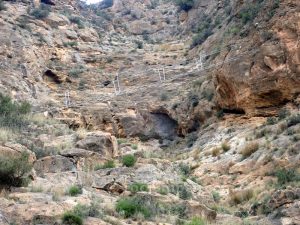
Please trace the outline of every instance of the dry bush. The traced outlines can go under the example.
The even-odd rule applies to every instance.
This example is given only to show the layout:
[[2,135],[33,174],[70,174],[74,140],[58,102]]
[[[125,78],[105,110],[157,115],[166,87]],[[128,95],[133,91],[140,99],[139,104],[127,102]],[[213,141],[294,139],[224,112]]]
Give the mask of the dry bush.
[[213,157],[214,156],[215,157],[220,155],[220,148],[217,147],[213,149],[211,153]]
[[258,142],[250,142],[246,144],[243,148],[240,153],[242,154],[244,158],[246,158],[250,156],[259,149],[259,145]]
[[229,151],[231,147],[227,141],[223,142],[221,146],[224,152],[225,152]]
[[230,191],[230,196],[229,196],[230,198],[229,203],[232,205],[237,205],[250,200],[254,195],[254,191],[251,189],[248,189],[239,191],[236,192]]

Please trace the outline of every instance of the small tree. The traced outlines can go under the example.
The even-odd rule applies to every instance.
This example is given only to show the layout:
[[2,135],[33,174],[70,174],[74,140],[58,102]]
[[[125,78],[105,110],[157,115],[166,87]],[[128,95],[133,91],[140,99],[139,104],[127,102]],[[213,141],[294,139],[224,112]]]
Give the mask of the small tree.
[[175,3],[179,6],[181,10],[188,11],[194,6],[195,1],[193,0],[175,0]]
[[13,186],[18,187],[25,185],[27,180],[25,175],[32,170],[32,166],[28,161],[29,157],[28,153],[23,152],[20,157],[12,157],[4,156],[0,157],[0,184],[9,186],[9,187]]

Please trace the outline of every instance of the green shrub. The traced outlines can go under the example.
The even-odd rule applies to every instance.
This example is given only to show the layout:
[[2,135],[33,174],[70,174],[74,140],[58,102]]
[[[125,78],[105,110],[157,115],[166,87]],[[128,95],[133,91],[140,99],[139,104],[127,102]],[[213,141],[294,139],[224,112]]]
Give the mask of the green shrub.
[[290,127],[296,125],[300,123],[300,114],[295,115],[291,116],[288,120],[287,126]]
[[195,1],[193,0],[175,0],[175,3],[179,6],[181,10],[188,11],[193,8],[193,7],[195,3]]
[[213,34],[214,23],[213,25],[212,20],[212,19],[206,15],[205,15],[200,19],[204,21],[198,26],[198,27],[195,32],[196,32],[196,34],[193,38],[192,41],[191,48],[193,48],[198,45],[202,44],[207,38]]
[[25,116],[26,114],[30,113],[31,109],[31,105],[27,102],[20,102],[22,103],[13,102],[11,98],[7,96],[0,94],[0,126],[4,127],[15,128],[22,128],[27,125],[28,125],[28,122]]
[[9,157],[1,156],[0,159],[0,184],[3,185],[20,187],[21,186],[26,185],[27,178],[25,176],[27,173],[31,171],[32,167],[33,166],[29,164],[28,160],[29,158],[29,154],[23,152],[20,157]]
[[70,42],[65,42],[63,43],[64,47],[73,47],[78,46],[78,42],[74,41]]
[[68,75],[71,77],[78,78],[80,75],[81,74],[85,72],[86,71],[85,67],[81,65],[81,66],[76,67],[71,69],[70,71],[69,69]]
[[134,155],[125,155],[122,159],[122,164],[127,167],[133,167],[135,165],[136,161],[136,159]]
[[238,15],[241,20],[243,24],[247,24],[248,22],[252,22],[257,16],[259,12],[259,11],[262,7],[262,2],[264,1],[256,1],[258,2],[250,3],[246,4],[241,10]]
[[94,170],[106,169],[111,168],[115,168],[116,166],[114,160],[110,160],[106,162],[102,165],[99,165],[95,166]]
[[180,218],[185,218],[187,216],[188,210],[186,205],[184,204],[174,204],[176,205],[172,205],[170,209],[170,211],[173,215],[177,215]]
[[197,217],[193,218],[190,222],[185,223],[185,225],[205,225],[206,223],[202,218],[198,218]]
[[179,169],[182,175],[187,176],[191,174],[191,169],[190,165],[182,163],[179,164]]
[[139,49],[143,49],[143,42],[141,41],[136,41],[137,48]]
[[68,225],[83,225],[83,220],[80,216],[75,214],[76,213],[71,212],[67,212],[63,214],[62,220],[63,224]]
[[135,197],[129,197],[120,199],[117,203],[116,206],[116,211],[125,217],[125,218],[132,217],[137,214],[142,214],[145,218],[149,218],[151,215],[151,211],[147,203],[143,201],[143,199],[137,196],[133,196]]
[[80,194],[82,194],[82,188],[76,185],[72,186],[71,186],[68,191],[68,194],[71,196],[76,196]]
[[102,212],[98,210],[99,206],[99,205],[94,202],[92,202],[91,205],[85,205],[79,204],[74,207],[72,211],[75,215],[77,215],[82,218],[92,217],[99,218],[102,216]]
[[84,27],[84,25],[80,17],[74,16],[73,16],[69,18],[70,22],[76,24],[77,24],[79,29],[83,29]]
[[179,183],[181,184],[171,184],[169,185],[169,189],[170,193],[175,194],[173,195],[178,195],[180,199],[187,200],[192,198],[192,194],[183,183]]
[[136,182],[132,184],[131,184],[128,189],[129,191],[133,193],[142,192],[142,191],[147,192],[149,191],[148,186],[147,184],[143,183]]
[[50,6],[45,4],[41,3],[40,7],[32,10],[32,11],[29,13],[37,19],[43,19],[48,17],[51,11],[51,10]]
[[220,194],[216,191],[212,191],[212,196],[214,200],[214,201],[218,203],[219,202],[221,198]]
[[131,148],[135,150],[139,149],[138,148],[138,145],[136,144],[131,144]]
[[167,187],[161,187],[163,186],[159,187],[157,190],[157,194],[158,193],[162,195],[166,195],[170,192],[169,191]]
[[78,86],[78,90],[84,90],[86,88],[86,84],[87,84],[85,80],[81,79],[79,82]]
[[279,185],[284,185],[290,182],[295,181],[300,181],[300,176],[295,169],[280,169],[275,172],[275,176],[277,177],[277,181]]
[[278,113],[278,118],[279,120],[283,120],[284,119],[290,115],[290,112],[289,111],[285,109],[281,109]]

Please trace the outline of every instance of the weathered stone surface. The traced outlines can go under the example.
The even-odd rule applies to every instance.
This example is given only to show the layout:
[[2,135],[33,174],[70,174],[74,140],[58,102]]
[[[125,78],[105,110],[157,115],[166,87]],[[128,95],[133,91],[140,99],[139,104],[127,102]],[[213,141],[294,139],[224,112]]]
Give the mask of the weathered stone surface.
[[58,155],[54,156],[50,156],[42,158],[38,160],[34,163],[34,168],[39,176],[45,173],[56,173],[68,171],[75,171],[76,169],[74,161],[72,159]]
[[7,143],[3,146],[0,146],[0,154],[1,156],[14,157],[20,157],[22,153],[25,153],[29,155],[28,162],[32,164],[33,163],[36,161],[36,157],[35,154],[24,146],[19,144],[11,143]]
[[77,142],[76,145],[79,148],[85,149],[87,150],[96,152],[100,154],[105,157],[113,157],[118,155],[118,146],[116,138],[110,134],[104,132],[99,131],[95,132],[92,132],[87,134],[85,138]]

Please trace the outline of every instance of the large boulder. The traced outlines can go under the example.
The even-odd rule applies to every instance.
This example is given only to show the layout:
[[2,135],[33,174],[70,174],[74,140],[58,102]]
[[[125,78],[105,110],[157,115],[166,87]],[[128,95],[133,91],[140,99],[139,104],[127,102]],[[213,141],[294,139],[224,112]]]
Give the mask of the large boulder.
[[[244,112],[250,115],[266,115],[275,114],[281,105],[297,99],[300,91],[300,58],[299,56],[300,48],[297,44],[300,30],[299,25],[297,25],[297,17],[295,13],[294,15],[286,15],[283,19],[278,19],[270,31],[272,31],[274,38],[278,38],[278,41],[269,40],[257,47],[257,42],[258,38],[254,33],[247,44],[241,44],[241,48],[229,51],[226,55],[225,61],[235,58],[235,61],[226,63],[219,69],[215,73],[216,100],[220,107],[229,111],[240,113]],[[285,23],[281,23],[284,19]]]
[[69,158],[58,155],[54,155],[56,156],[49,156],[42,158],[38,160],[34,163],[34,168],[36,171],[38,175],[42,175],[46,173],[56,173],[68,171],[74,171],[76,170],[76,166],[75,165],[74,160],[73,160]]
[[99,153],[101,155],[108,158],[114,157],[118,155],[118,144],[116,138],[109,133],[98,131],[96,132],[91,132],[87,134],[85,138],[81,140],[76,143],[76,147]]
[[23,154],[21,153],[26,153],[29,155],[28,160],[29,163],[33,164],[36,160],[36,158],[35,153],[34,153],[28,149],[24,146],[19,144],[11,143],[6,143],[4,146],[0,146],[0,156],[9,157],[19,157]]

